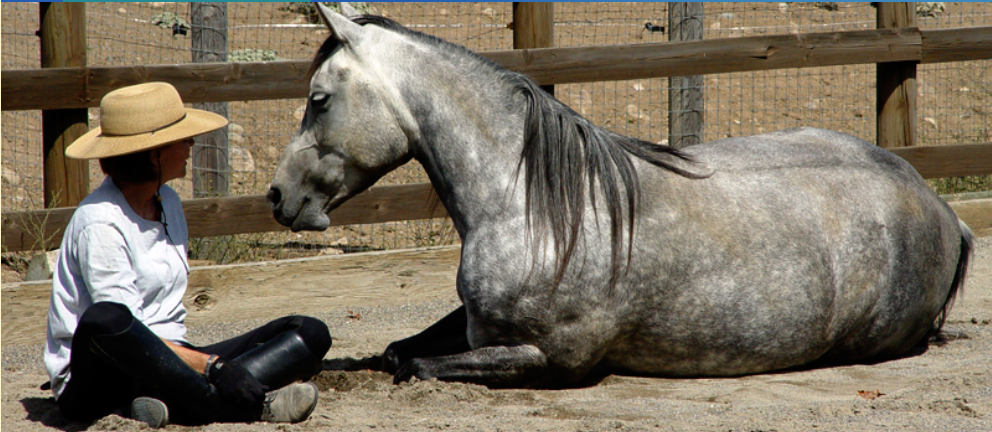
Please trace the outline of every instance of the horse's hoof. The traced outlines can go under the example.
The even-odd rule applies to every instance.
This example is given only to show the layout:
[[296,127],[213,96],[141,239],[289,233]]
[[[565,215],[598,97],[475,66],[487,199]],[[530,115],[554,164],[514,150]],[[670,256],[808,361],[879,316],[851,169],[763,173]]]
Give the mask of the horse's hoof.
[[429,360],[416,358],[404,363],[397,371],[394,376],[394,384],[399,384],[410,380],[415,377],[421,380],[428,380],[436,377],[434,375],[431,371],[432,366]]

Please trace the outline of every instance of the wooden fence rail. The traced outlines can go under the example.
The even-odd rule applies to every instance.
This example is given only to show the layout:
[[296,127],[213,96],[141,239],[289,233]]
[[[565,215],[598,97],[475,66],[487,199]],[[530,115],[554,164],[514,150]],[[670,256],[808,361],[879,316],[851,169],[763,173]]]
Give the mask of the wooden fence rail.
[[[437,200],[429,183],[375,187],[353,198],[330,213],[331,225],[374,223],[446,217],[445,209]],[[274,220],[264,194],[218,198],[183,200],[190,237],[199,237],[288,230]],[[926,178],[937,178],[992,173],[992,143],[985,144],[894,148],[889,150],[908,161]],[[2,219],[2,241],[6,251],[49,249],[58,247],[64,228],[76,207],[4,213]],[[991,229],[989,217],[977,217],[983,212],[975,210],[976,217],[961,217],[976,231]],[[986,200],[982,208],[987,215],[992,215],[992,200]],[[238,214],[237,218],[223,217],[232,213]]]
[[[509,69],[529,75],[540,84],[561,84],[780,69],[907,61],[917,61],[921,64],[992,59],[992,26],[953,29],[927,30],[907,28],[747,37],[681,42],[560,48],[545,48],[484,52],[480,54]],[[155,80],[166,81],[176,86],[186,103],[304,98],[308,89],[305,77],[310,61],[279,61],[247,63],[213,63],[41,69],[3,71],[0,81],[0,109],[5,110],[37,110],[97,107],[101,98],[115,88]]]
[[[992,59],[992,26],[937,30],[906,28],[717,39],[686,42],[568,48],[551,48],[485,52],[480,54],[510,69],[525,73],[543,85],[807,67],[913,61],[928,63]],[[95,107],[104,94],[122,86],[154,80],[173,82],[186,102],[206,102],[279,99],[305,97],[307,61],[246,63],[212,63],[118,67],[88,67],[2,71],[0,103],[3,110],[38,110]],[[373,223],[445,216],[444,210],[431,196],[430,184],[377,187],[356,197],[331,214],[333,224]],[[183,201],[191,237],[285,230],[274,221],[262,194],[224,198],[208,198]],[[890,150],[909,161],[926,178],[992,174],[992,143],[930,147],[907,147]],[[74,207],[58,209],[3,213],[2,240],[5,251],[55,248]],[[224,218],[223,213],[237,208],[238,218]]]

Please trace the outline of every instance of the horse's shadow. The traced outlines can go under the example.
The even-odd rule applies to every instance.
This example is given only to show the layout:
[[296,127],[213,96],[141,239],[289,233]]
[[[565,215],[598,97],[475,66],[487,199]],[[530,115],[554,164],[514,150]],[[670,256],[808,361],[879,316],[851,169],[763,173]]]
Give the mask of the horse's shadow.
[[54,397],[28,397],[20,400],[20,401],[26,412],[26,420],[40,423],[45,426],[54,428],[69,432],[76,432],[86,430],[94,423],[90,421],[70,421],[62,414],[57,405]]
[[382,356],[378,355],[358,359],[349,357],[345,358],[327,359],[323,360],[322,367],[322,371],[341,371],[350,372],[368,370],[379,372],[383,372],[382,363]]
[[[844,362],[820,361],[779,370],[761,373],[765,375],[784,374],[843,366],[860,365],[873,365],[923,355],[932,347],[942,347],[953,341],[970,338],[968,332],[945,330],[930,334],[907,351],[898,355],[868,359],[856,363]],[[382,364],[382,356],[376,355],[359,359],[348,358],[324,359],[321,370],[329,375],[362,371],[372,374],[366,379],[370,381],[391,382],[392,375],[384,371]],[[594,368],[583,380],[567,388],[586,388],[598,385],[611,375],[652,377],[653,376],[601,368]],[[320,389],[334,388],[339,391],[346,391],[355,388],[354,379],[345,378],[340,376],[326,376],[314,378]],[[662,378],[672,378],[660,375],[653,377]],[[681,377],[685,379],[692,379],[697,377]],[[725,377],[731,379],[739,377]]]
[[[322,365],[322,374],[312,379],[322,391],[332,387],[338,391],[347,391],[359,387],[364,387],[363,382],[356,385],[355,381],[376,382],[392,384],[393,375],[383,369],[382,355],[376,355],[359,359],[349,358],[324,359]],[[595,369],[582,381],[566,388],[583,388],[597,385],[613,373]],[[369,374],[360,378],[348,378],[340,374],[359,372]]]

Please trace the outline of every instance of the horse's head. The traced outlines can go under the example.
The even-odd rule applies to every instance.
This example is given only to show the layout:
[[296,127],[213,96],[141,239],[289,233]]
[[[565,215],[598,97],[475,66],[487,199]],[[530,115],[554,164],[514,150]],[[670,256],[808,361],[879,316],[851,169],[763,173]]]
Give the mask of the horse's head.
[[327,213],[351,197],[365,190],[382,176],[411,159],[410,142],[419,139],[419,130],[397,87],[402,66],[397,59],[387,58],[393,47],[405,44],[400,35],[373,25],[363,26],[352,21],[359,13],[342,3],[342,15],[316,2],[319,11],[331,34],[319,50],[312,66],[307,108],[301,126],[284,151],[275,173],[267,197],[276,221],[295,230],[324,230],[330,225]]

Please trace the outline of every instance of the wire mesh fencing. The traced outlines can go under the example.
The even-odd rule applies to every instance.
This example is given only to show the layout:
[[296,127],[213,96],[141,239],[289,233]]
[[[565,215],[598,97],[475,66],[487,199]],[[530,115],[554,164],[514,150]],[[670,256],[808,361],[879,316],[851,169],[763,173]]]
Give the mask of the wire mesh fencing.
[[[875,65],[838,66],[704,75],[703,140],[760,133],[796,126],[814,126],[851,133],[869,141],[875,141]],[[87,3],[87,64],[94,66],[189,63],[197,56],[189,41],[196,22],[192,3]],[[199,240],[190,245],[194,256],[218,262],[235,262],[376,249],[387,249],[458,243],[458,237],[449,221],[438,219],[335,227],[321,233],[259,233]],[[988,60],[919,66],[917,75],[919,145],[942,145],[990,141],[992,78]],[[227,102],[229,125],[226,153],[230,195],[265,193],[282,150],[302,121],[305,99]],[[875,29],[876,11],[869,3],[761,3],[705,3],[702,17],[703,39]],[[308,60],[328,35],[310,3],[226,3],[227,61]],[[555,96],[595,123],[616,132],[659,143],[669,143],[669,80],[663,78],[556,85]],[[386,16],[411,28],[480,51],[513,49],[512,3],[354,3],[361,11]],[[555,3],[555,47],[637,44],[668,41],[668,3]],[[4,212],[43,208],[41,117],[39,111],[6,111],[2,113],[2,206]],[[38,4],[6,2],[2,4],[2,70],[39,68]],[[917,3],[917,26],[926,29],[990,25],[991,3]],[[381,179],[379,184],[401,184],[428,181],[422,169],[414,161]],[[193,198],[192,174],[171,184],[185,198]],[[103,179],[97,164],[90,165],[90,190]],[[99,109],[90,109],[90,127],[99,125]]]

